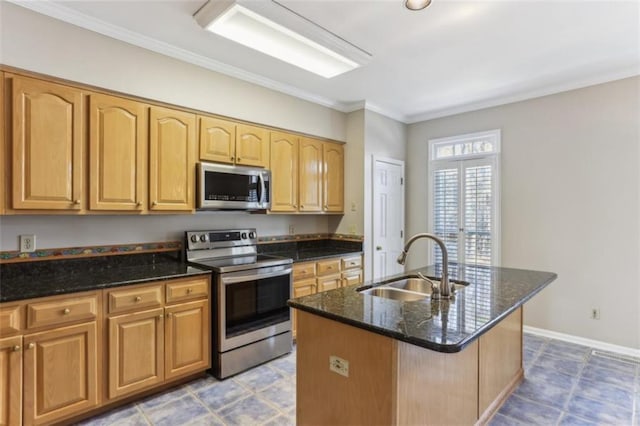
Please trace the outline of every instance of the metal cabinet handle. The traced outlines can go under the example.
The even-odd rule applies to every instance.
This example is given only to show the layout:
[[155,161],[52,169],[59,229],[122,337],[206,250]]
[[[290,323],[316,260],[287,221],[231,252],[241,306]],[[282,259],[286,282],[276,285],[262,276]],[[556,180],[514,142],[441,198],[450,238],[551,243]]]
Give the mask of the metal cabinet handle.
[[304,208],[304,205],[300,205],[300,208]]
[[19,352],[21,349],[22,348],[18,345],[16,345],[13,347],[13,351],[15,352]]
[[163,318],[164,318],[162,314],[161,314],[157,316],[158,321],[159,320],[163,320]]
[[170,312],[169,312],[166,314],[167,318],[170,318],[174,315]]
[[29,348],[27,349],[32,349],[36,346],[35,345],[32,341],[32,343],[29,343],[27,347]]
[[154,207],[158,205],[157,201],[153,201],[152,203],[152,207],[153,205]]
[[136,204],[137,207],[141,207],[142,206],[142,202],[138,201]]
[[69,308],[65,308],[63,311],[64,316],[65,315],[68,315],[70,313],[70,309]]
[[135,302],[139,302],[142,301],[142,297],[140,296],[136,296],[134,299]]
[[193,293],[193,289],[192,288],[188,288],[187,290],[187,294],[189,294]]
[[81,204],[81,201],[79,199],[75,199],[77,200],[74,200],[73,204],[77,205]]
[[292,206],[293,208],[297,208],[296,204],[293,204]]
[[239,162],[241,161],[241,159],[239,156],[236,161]]
[[231,156],[230,159],[232,162],[234,160],[234,156]]

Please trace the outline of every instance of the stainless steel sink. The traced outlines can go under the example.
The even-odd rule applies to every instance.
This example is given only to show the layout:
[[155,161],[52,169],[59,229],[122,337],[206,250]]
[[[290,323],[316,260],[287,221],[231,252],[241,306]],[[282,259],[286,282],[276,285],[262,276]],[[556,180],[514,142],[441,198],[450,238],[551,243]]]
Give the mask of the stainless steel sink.
[[372,296],[396,300],[399,301],[415,301],[423,299],[426,299],[429,295],[420,293],[407,291],[394,288],[390,287],[386,287],[377,287],[366,289],[359,291],[363,294],[367,294]]
[[[384,282],[380,286],[358,289],[360,293],[378,297],[386,298],[401,301],[415,301],[424,299],[430,297],[432,293],[433,286],[440,286],[440,281],[436,279],[425,279],[421,277],[411,276],[406,276],[400,278]],[[451,282],[455,291],[465,288],[469,283],[461,281]]]

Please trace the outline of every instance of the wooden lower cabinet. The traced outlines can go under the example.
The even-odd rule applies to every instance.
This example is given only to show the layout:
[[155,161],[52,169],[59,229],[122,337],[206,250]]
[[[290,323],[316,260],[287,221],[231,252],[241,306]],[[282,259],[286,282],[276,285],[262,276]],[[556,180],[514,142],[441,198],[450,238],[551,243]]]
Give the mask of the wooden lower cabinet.
[[84,324],[56,329],[24,336],[24,423],[28,425],[33,424],[47,424],[93,408],[98,406],[98,357],[97,322],[92,322]]
[[188,373],[208,368],[210,361],[210,317],[208,300],[182,304],[166,308],[165,339],[165,379],[186,375]]
[[22,336],[17,336],[0,339],[0,425],[17,425],[21,424],[22,418],[22,365],[23,361],[22,344]]
[[108,398],[114,398],[159,384],[164,380],[164,361],[163,357],[164,333],[163,327],[164,321],[163,308],[133,313],[109,318],[108,323],[109,330],[108,363],[109,372],[108,383]]

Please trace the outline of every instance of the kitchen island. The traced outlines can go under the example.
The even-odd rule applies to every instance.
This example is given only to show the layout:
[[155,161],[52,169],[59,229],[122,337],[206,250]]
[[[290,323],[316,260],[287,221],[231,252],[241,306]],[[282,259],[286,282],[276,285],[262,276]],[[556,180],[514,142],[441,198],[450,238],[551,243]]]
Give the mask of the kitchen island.
[[[288,303],[298,311],[297,358],[297,424],[320,424],[483,424],[490,418],[523,378],[522,359],[522,305],[556,278],[554,273],[502,268],[461,265],[449,265],[450,278],[469,283],[450,300],[432,300],[428,297],[414,301],[400,301],[359,292],[363,287],[353,286],[293,299]],[[402,276],[420,273],[431,277],[441,275],[438,267],[431,267],[408,272]],[[363,288],[376,286],[382,283],[371,283]]]

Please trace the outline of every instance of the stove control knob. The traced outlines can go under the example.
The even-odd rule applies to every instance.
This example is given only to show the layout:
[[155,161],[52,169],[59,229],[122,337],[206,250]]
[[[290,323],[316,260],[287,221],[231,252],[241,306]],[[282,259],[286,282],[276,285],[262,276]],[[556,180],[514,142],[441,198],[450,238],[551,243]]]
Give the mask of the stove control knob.
[[247,234],[246,232],[242,232],[241,237],[242,240],[247,239]]
[[199,240],[198,236],[194,234],[195,235],[192,235],[190,239],[194,243],[198,242]]
[[255,239],[256,237],[256,236],[255,232],[251,231],[253,232],[249,232],[249,238],[251,239]]
[[206,234],[202,234],[200,237],[200,241],[202,242],[206,242],[208,240],[208,236]]

